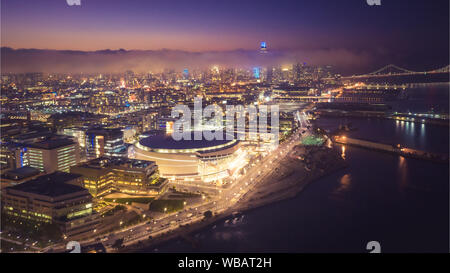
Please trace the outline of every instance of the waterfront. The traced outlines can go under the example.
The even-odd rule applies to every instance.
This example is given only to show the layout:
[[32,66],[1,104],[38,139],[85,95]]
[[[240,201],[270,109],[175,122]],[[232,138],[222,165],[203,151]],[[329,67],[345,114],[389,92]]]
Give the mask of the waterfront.
[[[345,1],[336,6],[335,1],[178,1],[80,1],[41,0],[37,6],[34,1],[3,1],[2,35],[0,86],[0,180],[1,200],[0,253],[147,253],[151,263],[173,271],[230,270],[238,268],[283,272],[278,265],[299,265],[298,253],[395,252],[449,252],[449,108],[450,90],[449,39],[449,1],[382,1]],[[252,257],[260,257],[270,262],[262,268]],[[154,253],[169,253],[170,261],[158,258]],[[244,253],[243,260],[226,253]],[[211,256],[195,258],[194,252]]]
[[[366,243],[373,240],[381,242],[382,252],[448,252],[448,227],[449,219],[448,200],[449,184],[448,166],[427,161],[405,158],[355,147],[337,145],[333,148],[338,150],[350,165],[346,168],[312,183],[296,197],[247,212],[243,220],[235,224],[226,224],[222,221],[193,234],[194,238],[200,243],[195,247],[181,239],[176,239],[156,247],[158,252],[366,252]],[[424,125],[380,119],[352,119],[338,120],[334,118],[322,118],[316,123],[320,126],[333,132],[341,122],[351,123],[358,130],[347,132],[350,136],[363,138],[387,143],[394,142],[414,148],[435,152],[448,152],[448,127]],[[154,252],[156,248],[152,247],[143,252]]]
[[251,211],[246,213],[242,223],[225,227],[222,220],[214,230],[211,226],[195,235],[201,242],[199,248],[192,248],[190,244],[177,240],[158,247],[161,252],[310,252],[364,252],[366,243],[372,240],[380,241],[384,251],[414,252],[441,251],[448,251],[448,166],[412,159],[403,159],[397,156],[351,147],[345,147],[345,159],[350,163],[350,167],[313,183],[294,199],[284,201]]

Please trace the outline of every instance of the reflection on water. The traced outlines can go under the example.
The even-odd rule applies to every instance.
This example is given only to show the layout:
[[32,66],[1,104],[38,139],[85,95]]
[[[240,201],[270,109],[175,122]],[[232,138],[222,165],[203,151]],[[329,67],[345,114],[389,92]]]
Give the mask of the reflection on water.
[[223,231],[215,232],[213,236],[214,236],[215,240],[222,241],[237,240],[241,240],[245,239],[245,233],[239,230],[240,231]]
[[351,178],[351,174],[346,174],[342,176],[339,182],[339,187],[333,192],[336,194],[342,194],[346,192],[350,189],[352,180]]
[[[160,252],[325,252],[366,252],[365,245],[375,238],[382,241],[384,252],[448,252],[448,231],[449,217],[448,196],[449,188],[448,178],[449,172],[448,165],[412,159],[350,146],[345,146],[345,153],[349,167],[311,183],[298,197],[246,212],[245,224],[234,227],[223,226],[223,222],[215,223],[216,228],[208,227],[200,231],[199,244],[196,248],[191,243],[183,241],[181,243],[169,242],[159,246]],[[441,132],[440,127],[428,127],[427,134],[432,138]],[[386,120],[384,122],[394,127],[394,122]],[[152,248],[141,250],[145,252],[152,251]],[[340,153],[342,147],[334,146]],[[438,142],[433,142],[434,146],[439,146]],[[434,176],[431,184],[430,174]]]
[[356,130],[345,133],[350,137],[365,139],[371,141],[379,142],[389,144],[400,144],[406,147],[432,152],[441,153],[449,150],[448,134],[449,136],[448,127],[430,124],[425,124],[394,120],[374,119],[340,118],[331,117],[329,118],[322,118],[316,121],[317,126],[331,132],[337,130],[340,124],[351,124]]
[[421,131],[421,137],[423,141],[425,138],[425,124],[421,124],[421,129],[420,133]]
[[325,145],[327,146],[325,147],[332,148],[333,147],[333,143],[332,143],[331,139],[328,138]]
[[399,176],[399,189],[402,193],[405,190],[408,184],[408,171],[407,162],[403,156],[399,156],[398,172]]
[[345,161],[346,157],[346,154],[345,153],[346,149],[344,145],[342,145],[341,152],[341,156]]

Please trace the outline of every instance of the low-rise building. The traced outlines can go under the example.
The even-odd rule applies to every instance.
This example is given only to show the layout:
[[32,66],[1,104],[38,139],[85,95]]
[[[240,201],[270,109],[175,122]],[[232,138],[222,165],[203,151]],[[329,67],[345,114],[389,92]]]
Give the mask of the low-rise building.
[[81,174],[84,178],[84,186],[95,197],[100,196],[115,191],[129,194],[157,196],[166,190],[167,185],[167,181],[159,176],[158,166],[152,161],[139,160],[119,157],[114,158],[108,157],[102,157],[71,167],[71,173]]
[[18,217],[26,221],[30,221],[50,223],[55,223],[60,227],[63,234],[69,237],[77,237],[90,232],[98,226],[99,216],[93,210],[92,196],[89,193],[82,185],[82,176],[80,175],[61,172],[54,172],[54,173],[41,176],[23,183],[3,189],[1,201],[3,211],[7,214],[14,217]]
[[1,188],[3,188],[9,186],[13,186],[27,181],[35,178],[43,174],[43,173],[38,170],[38,169],[28,166],[24,166],[24,167],[2,171],[0,176]]

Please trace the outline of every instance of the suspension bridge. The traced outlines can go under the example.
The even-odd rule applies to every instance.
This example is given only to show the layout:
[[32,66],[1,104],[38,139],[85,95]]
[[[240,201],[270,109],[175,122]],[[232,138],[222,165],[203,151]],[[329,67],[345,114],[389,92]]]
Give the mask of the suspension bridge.
[[342,77],[342,79],[349,79],[368,78],[387,77],[398,76],[421,75],[433,74],[444,73],[449,73],[450,71],[450,65],[437,69],[429,71],[414,71],[403,68],[400,67],[393,64],[389,64],[373,72],[361,75],[354,75],[352,76]]

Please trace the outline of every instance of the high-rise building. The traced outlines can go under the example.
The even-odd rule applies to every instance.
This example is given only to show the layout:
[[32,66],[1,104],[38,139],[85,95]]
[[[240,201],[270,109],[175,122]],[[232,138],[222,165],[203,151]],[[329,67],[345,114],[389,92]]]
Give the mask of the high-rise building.
[[57,171],[69,172],[71,166],[75,165],[80,162],[79,151],[78,144],[71,139],[54,136],[54,137],[28,144],[27,143],[24,149],[25,153],[23,161],[23,166],[27,165],[37,169],[43,172],[50,173]]
[[263,53],[267,53],[267,46],[266,41],[265,43],[264,41],[260,43],[260,52]]
[[100,128],[95,128],[87,131],[86,136],[86,158],[89,160],[104,156],[111,157],[127,157],[127,150],[123,138],[123,133],[121,129],[116,128],[112,129]]
[[2,144],[0,148],[0,170],[4,170],[20,168],[20,167],[24,166],[23,161],[25,148],[21,147],[18,145],[11,144],[7,145],[8,144]]
[[299,83],[301,81],[302,75],[302,65],[298,63],[296,64],[294,64],[293,67],[294,81],[295,83]]
[[74,138],[78,143],[81,148],[83,148],[85,147],[86,137],[86,132],[87,128],[85,127],[71,127],[67,128],[64,128],[61,133],[64,135],[66,135]]
[[253,75],[255,79],[260,79],[260,67],[254,67],[253,70]]
[[158,116],[159,116],[157,112],[153,112],[148,114],[143,115],[142,120],[142,131],[144,132],[149,130],[153,130],[157,129],[158,122]]
[[272,67],[268,67],[267,69],[266,76],[266,83],[270,83],[268,84],[272,83],[273,79],[273,69]]

